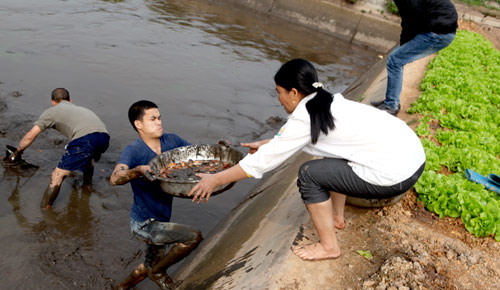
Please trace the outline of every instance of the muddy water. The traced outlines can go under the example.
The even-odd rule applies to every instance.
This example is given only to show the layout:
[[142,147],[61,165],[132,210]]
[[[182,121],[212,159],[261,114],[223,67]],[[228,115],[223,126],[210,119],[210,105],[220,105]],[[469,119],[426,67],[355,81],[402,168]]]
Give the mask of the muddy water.
[[[16,145],[44,109],[50,107],[49,92],[56,87],[67,87],[75,103],[90,108],[98,114],[106,124],[112,136],[110,148],[96,166],[93,185],[83,188],[81,174],[72,174],[64,183],[52,211],[41,211],[39,205],[51,171],[57,164],[66,143],[65,137],[52,130],[42,133],[23,156],[32,163],[39,165],[38,169],[0,167],[0,247],[2,254],[0,265],[0,277],[3,289],[106,289],[124,277],[143,257],[142,246],[129,232],[129,214],[132,198],[130,186],[110,187],[107,180],[125,146],[138,137],[127,122],[126,112],[131,103],[140,99],[148,99],[157,103],[162,113],[165,131],[176,133],[193,143],[211,143],[220,138],[227,138],[233,142],[248,141],[271,137],[287,117],[276,97],[272,80],[273,75],[283,61],[297,57],[307,58],[317,66],[322,80],[332,92],[342,91],[377,59],[376,53],[294,25],[233,7],[221,7],[206,1],[95,1],[70,0],[64,1],[3,0],[0,4],[0,149],[7,144]],[[175,199],[173,220],[200,228],[206,236],[217,222],[242,200],[255,181],[240,181],[229,191],[213,198],[208,204],[194,205],[187,200]],[[157,289],[154,284],[145,280],[137,289]]]

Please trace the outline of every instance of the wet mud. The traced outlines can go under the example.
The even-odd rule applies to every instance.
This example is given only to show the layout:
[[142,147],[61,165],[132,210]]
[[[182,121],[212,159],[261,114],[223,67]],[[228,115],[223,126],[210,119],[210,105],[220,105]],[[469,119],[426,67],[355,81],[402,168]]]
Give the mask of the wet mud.
[[[234,144],[272,137],[286,120],[286,114],[277,99],[272,77],[282,62],[294,57],[308,58],[316,65],[323,82],[333,92],[342,91],[378,59],[377,53],[363,47],[353,46],[331,36],[315,34],[305,28],[236,8],[223,7],[204,1],[46,1],[42,4],[21,0],[7,0],[0,3],[0,138],[0,158],[4,158],[6,145],[16,146],[41,113],[50,106],[50,92],[57,87],[67,87],[74,103],[91,109],[102,119],[111,135],[110,147],[96,164],[92,184],[83,187],[83,175],[79,172],[70,174],[62,184],[59,195],[50,210],[41,210],[40,205],[52,171],[56,167],[68,141],[64,136],[53,130],[44,131],[23,154],[23,160],[35,167],[0,164],[0,246],[4,255],[0,264],[0,279],[5,289],[109,289],[123,279],[144,259],[144,244],[133,237],[129,228],[129,216],[133,196],[129,185],[110,187],[109,177],[125,146],[137,138],[126,117],[129,105],[140,99],[150,99],[159,105],[165,131],[175,133],[194,144],[214,143],[221,138],[228,139]],[[212,198],[208,204],[200,206],[183,199],[175,199],[172,221],[191,225],[200,229],[205,237],[229,211],[245,199],[256,180],[245,180],[237,183],[231,190]],[[147,278],[135,289],[156,289],[156,285]]]

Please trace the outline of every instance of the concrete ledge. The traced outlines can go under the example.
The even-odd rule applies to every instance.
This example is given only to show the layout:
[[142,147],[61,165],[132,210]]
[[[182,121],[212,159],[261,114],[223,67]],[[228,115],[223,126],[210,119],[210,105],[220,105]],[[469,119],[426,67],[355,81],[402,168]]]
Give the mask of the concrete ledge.
[[315,30],[342,38],[352,43],[360,45],[365,45],[375,50],[386,53],[398,43],[401,29],[398,23],[373,16],[368,13],[364,13],[355,9],[348,4],[341,0],[238,0],[220,1],[215,1],[221,3],[233,2],[233,4],[242,5],[263,13],[289,21],[300,24]]
[[383,56],[380,60],[370,67],[371,68],[362,75],[343,92],[344,97],[351,100],[360,102],[365,103],[369,103],[370,100],[376,100],[385,98],[385,91],[387,83],[387,75],[386,66],[387,58]]

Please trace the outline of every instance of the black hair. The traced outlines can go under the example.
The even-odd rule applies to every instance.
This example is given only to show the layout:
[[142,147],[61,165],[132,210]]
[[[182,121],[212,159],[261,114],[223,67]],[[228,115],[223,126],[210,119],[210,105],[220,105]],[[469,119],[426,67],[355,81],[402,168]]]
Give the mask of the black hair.
[[68,90],[67,90],[64,88],[57,88],[53,90],[51,94],[51,100],[56,102],[57,103],[58,103],[63,100],[70,101],[70,96]]
[[140,100],[142,101],[138,101],[131,105],[128,112],[128,117],[131,124],[133,128],[137,131],[137,129],[134,124],[135,120],[142,120],[146,110],[154,108],[158,108],[158,106],[154,103],[150,101],[144,100]]
[[300,93],[306,96],[311,94],[317,92],[316,96],[307,102],[306,105],[307,110],[310,116],[311,138],[312,143],[315,144],[319,137],[320,131],[327,135],[330,128],[332,130],[335,128],[334,119],[331,113],[330,108],[333,99],[332,94],[320,87],[315,88],[313,84],[318,82],[317,72],[313,65],[309,62],[303,59],[294,59],[283,64],[275,75],[274,78],[275,83],[288,91],[292,90],[293,87]]

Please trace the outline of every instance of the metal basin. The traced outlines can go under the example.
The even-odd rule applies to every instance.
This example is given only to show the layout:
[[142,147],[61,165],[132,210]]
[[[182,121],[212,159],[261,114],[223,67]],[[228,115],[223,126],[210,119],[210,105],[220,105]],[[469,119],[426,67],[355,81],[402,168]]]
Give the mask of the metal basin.
[[347,196],[346,199],[346,203],[352,205],[360,207],[365,207],[369,208],[376,207],[382,207],[394,204],[403,198],[406,193],[407,192],[404,193],[391,198],[379,199],[366,199],[354,197]]
[[[198,182],[198,180],[174,180],[160,177],[161,170],[172,162],[177,162],[193,160],[218,160],[228,162],[232,165],[236,164],[244,157],[243,153],[229,146],[214,144],[202,144],[200,145],[193,145],[176,148],[165,152],[157,156],[150,161],[151,173],[150,180],[156,180],[160,181],[162,189],[167,193],[177,197],[188,198],[192,198],[187,196],[189,192]],[[212,194],[212,196],[223,192],[231,188],[235,184],[233,183],[228,184],[217,187]]]

